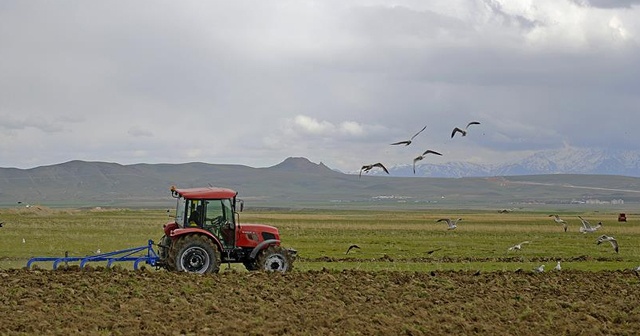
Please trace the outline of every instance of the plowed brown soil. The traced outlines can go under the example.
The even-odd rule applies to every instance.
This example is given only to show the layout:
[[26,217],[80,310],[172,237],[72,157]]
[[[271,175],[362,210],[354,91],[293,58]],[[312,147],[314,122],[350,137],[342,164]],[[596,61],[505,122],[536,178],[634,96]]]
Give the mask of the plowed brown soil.
[[225,271],[215,275],[202,275],[148,271],[90,269],[85,271],[71,270],[0,270],[0,334],[27,334],[178,335],[182,334],[215,335],[437,335],[451,334],[530,335],[582,334],[595,335],[636,335],[640,329],[640,280],[634,271],[585,272],[567,271],[536,274],[529,272],[496,272],[477,274],[470,272],[413,273],[405,272],[323,271],[293,272],[289,274]]

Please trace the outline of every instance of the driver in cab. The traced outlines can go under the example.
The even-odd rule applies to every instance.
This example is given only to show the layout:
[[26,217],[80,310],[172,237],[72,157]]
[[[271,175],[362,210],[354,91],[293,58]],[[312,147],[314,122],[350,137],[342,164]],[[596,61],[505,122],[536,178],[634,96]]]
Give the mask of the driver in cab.
[[192,211],[188,219],[189,226],[192,227],[202,227],[202,223],[203,207],[202,205],[198,205],[194,211]]

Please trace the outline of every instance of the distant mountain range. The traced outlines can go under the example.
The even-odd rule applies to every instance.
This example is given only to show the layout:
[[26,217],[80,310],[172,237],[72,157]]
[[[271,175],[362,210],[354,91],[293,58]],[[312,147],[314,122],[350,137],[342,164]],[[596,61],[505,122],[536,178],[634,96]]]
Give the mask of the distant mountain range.
[[392,176],[460,177],[516,176],[525,175],[560,174],[580,174],[613,175],[640,177],[640,151],[607,150],[597,149],[581,149],[568,147],[559,150],[541,151],[516,162],[492,165],[486,165],[464,162],[451,162],[443,164],[433,164],[425,163],[416,165],[416,172],[414,176],[412,165],[399,165],[387,167]]
[[[345,174],[334,170],[321,163],[314,163],[305,158],[293,157],[271,167],[257,168],[240,165],[197,163],[171,164],[142,164],[122,165],[118,163],[74,161],[29,169],[0,168],[0,207],[10,207],[31,204],[59,207],[174,207],[175,201],[168,191],[173,184],[180,188],[215,186],[236,189],[249,207],[354,207],[358,208],[369,207],[438,207],[444,208],[489,207],[511,208],[521,204],[604,204],[640,204],[640,178],[616,175],[558,174],[470,177],[454,178],[412,177],[398,177],[398,167],[388,176]],[[471,174],[473,165],[459,163],[450,165],[449,175],[462,176]],[[551,167],[547,157],[540,157],[538,167]],[[591,166],[607,167],[601,162],[613,162],[605,160],[591,160]],[[580,168],[555,162],[553,167]],[[475,167],[476,171],[489,176],[490,171]],[[426,174],[428,165],[421,165],[420,172]],[[501,170],[513,172],[519,171],[515,167],[510,170]],[[618,167],[617,162],[609,167]],[[442,174],[447,171],[440,167]]]

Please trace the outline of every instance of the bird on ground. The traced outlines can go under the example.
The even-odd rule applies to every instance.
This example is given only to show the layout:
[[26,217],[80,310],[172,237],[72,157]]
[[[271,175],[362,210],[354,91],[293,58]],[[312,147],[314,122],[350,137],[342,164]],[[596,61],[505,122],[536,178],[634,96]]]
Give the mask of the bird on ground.
[[448,230],[453,230],[457,228],[457,223],[462,220],[462,218],[458,218],[455,220],[453,220],[449,218],[441,218],[443,219],[439,219],[435,222],[441,222],[445,221],[446,222],[448,226]]
[[537,273],[541,273],[544,272],[545,265],[543,265],[545,264],[541,265],[536,268],[535,267],[533,271]]
[[3,227],[4,222],[0,222],[0,228]]
[[507,249],[509,250],[507,251],[520,250],[522,249],[522,245],[530,243],[530,241],[524,241],[520,243],[514,245]]
[[510,209],[502,209],[497,212],[502,213],[508,213],[514,210]]
[[437,155],[442,156],[442,154],[438,152],[431,150],[426,150],[425,152],[413,159],[413,171],[415,175],[415,166],[416,162],[424,159],[427,154],[433,154]]
[[380,162],[369,165],[363,165],[360,171],[359,177],[361,177],[362,172],[368,173],[370,170],[376,167],[382,168],[385,173],[389,174],[389,172],[387,168],[381,163],[378,163]]
[[560,218],[559,215],[555,214],[552,214],[548,216],[550,217],[554,217],[554,221],[557,223],[562,225],[564,229],[565,233],[567,231],[568,225],[567,227],[567,222]]
[[350,245],[347,250],[345,254],[348,254],[351,250],[355,248],[356,249],[360,249],[360,247],[358,245],[354,244],[352,245]]
[[619,248],[617,240],[614,237],[603,235],[596,240],[597,245],[601,245],[599,244],[609,241],[612,246],[613,247],[615,252],[618,253],[619,252]]
[[557,261],[557,263],[555,267],[554,266],[554,270],[559,271],[562,269],[561,266],[561,262],[559,261]]
[[22,240],[23,245],[25,242],[26,244],[26,241],[24,237]]
[[438,249],[435,249],[425,252],[430,255],[437,251],[441,250],[441,248],[436,248]]
[[427,126],[424,126],[421,130],[414,135],[408,140],[391,143],[391,145],[403,145],[407,146],[411,144],[414,138],[418,135],[423,131],[425,130]]
[[453,138],[456,133],[459,132],[463,137],[466,136],[468,127],[472,125],[479,125],[480,123],[481,122],[473,121],[471,123],[470,121],[464,129],[463,129],[456,127],[453,130],[451,134],[451,138]]
[[96,254],[101,254],[101,250],[99,249],[97,249],[95,253]]
[[582,221],[582,225],[580,228],[580,232],[584,233],[588,233],[597,231],[599,228],[603,226],[601,221],[596,226],[592,226],[588,221],[584,219],[580,216],[577,217]]

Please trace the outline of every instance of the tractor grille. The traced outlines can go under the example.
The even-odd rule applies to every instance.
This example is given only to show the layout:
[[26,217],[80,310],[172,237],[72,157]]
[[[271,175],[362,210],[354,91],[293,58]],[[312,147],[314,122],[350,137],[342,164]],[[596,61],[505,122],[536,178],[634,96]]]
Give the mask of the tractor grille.
[[276,239],[275,235],[271,233],[266,232],[262,232],[263,241],[264,240]]

